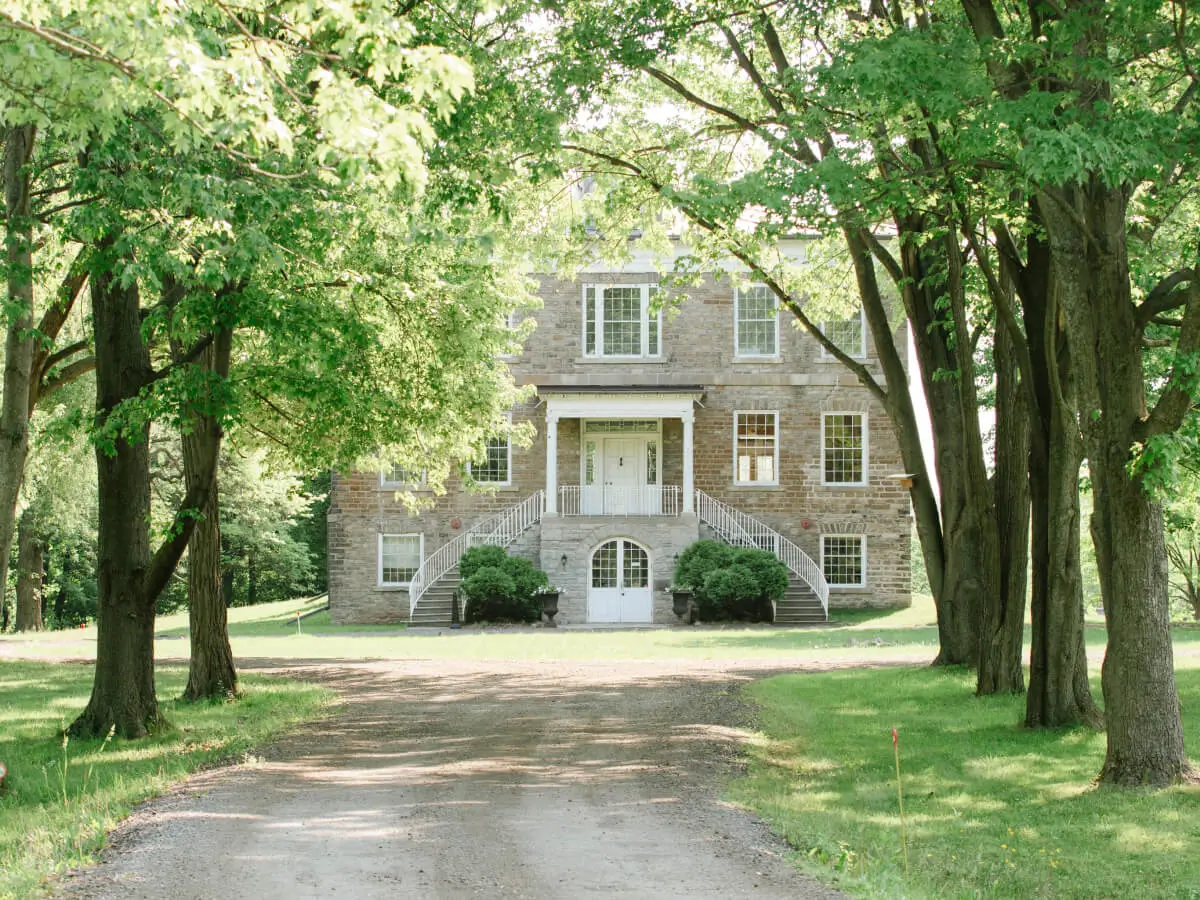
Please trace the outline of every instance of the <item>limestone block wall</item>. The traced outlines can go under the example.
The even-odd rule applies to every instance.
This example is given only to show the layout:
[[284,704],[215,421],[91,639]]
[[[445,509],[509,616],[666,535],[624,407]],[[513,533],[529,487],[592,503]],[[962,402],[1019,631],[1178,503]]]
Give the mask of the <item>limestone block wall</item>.
[[627,538],[649,549],[653,595],[653,622],[667,625],[676,621],[672,608],[672,599],[665,589],[671,582],[675,564],[674,557],[699,538],[698,518],[690,515],[675,517],[548,517],[543,520],[540,531],[541,567],[549,574],[551,581],[562,589],[556,621],[563,625],[587,622],[587,596],[591,554],[601,544],[614,538]]
[[[544,308],[527,313],[539,322],[522,355],[507,361],[517,381],[544,389],[559,386],[606,388],[702,385],[703,397],[695,410],[695,487],[773,526],[819,561],[821,533],[866,535],[866,586],[833,591],[833,606],[902,606],[910,603],[909,554],[911,521],[908,494],[887,476],[904,472],[898,447],[883,409],[839,362],[823,357],[816,342],[780,314],[778,359],[740,360],[734,352],[734,290],[729,278],[706,276],[674,311],[663,316],[661,358],[632,360],[585,359],[582,340],[582,283],[642,284],[660,281],[657,272],[584,274],[575,282],[544,275],[539,279]],[[441,497],[417,490],[426,507],[412,514],[393,490],[380,488],[378,473],[341,473],[334,478],[329,519],[330,601],[335,622],[393,622],[407,618],[407,593],[378,587],[378,534],[421,533],[426,557],[475,524],[545,487],[546,445],[544,405],[536,399],[514,410],[514,422],[530,422],[537,431],[530,446],[512,448],[512,484],[482,493],[470,493],[454,478]],[[584,563],[560,572],[563,552],[572,560],[585,556],[605,532],[615,535],[635,520],[563,519],[547,522],[514,551],[540,560],[556,583],[566,576],[581,581],[563,597],[564,620],[583,621],[586,600]],[[837,411],[860,411],[866,415],[868,440],[867,486],[829,488],[821,484],[821,415]],[[778,412],[779,485],[738,486],[734,482],[734,413],[753,410]],[[672,575],[657,540],[670,547],[687,531],[695,539],[694,521],[647,519],[646,540],[627,534],[654,549],[654,579],[664,587]],[[566,418],[558,422],[558,484],[579,484],[580,421]],[[663,420],[661,484],[682,485],[682,423],[677,419]],[[865,365],[882,384],[882,374],[870,348]],[[656,595],[656,618],[661,601],[669,616],[669,599]]]

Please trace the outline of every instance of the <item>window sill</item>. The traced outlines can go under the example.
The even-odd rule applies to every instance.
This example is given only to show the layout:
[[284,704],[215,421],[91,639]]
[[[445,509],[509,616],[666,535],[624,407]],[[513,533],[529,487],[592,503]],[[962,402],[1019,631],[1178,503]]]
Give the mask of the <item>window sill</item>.
[[517,491],[519,487],[510,482],[504,483],[475,482],[476,493],[507,492]]
[[575,363],[579,365],[595,364],[600,365],[628,365],[632,364],[653,365],[666,365],[669,361],[661,356],[631,356],[619,357],[615,356],[595,357],[585,357],[576,358]]
[[380,484],[379,490],[384,491],[409,491],[413,492],[426,491],[430,490],[428,484],[391,483],[389,483]]
[[772,356],[741,356],[735,355],[732,359],[733,364],[749,365],[750,364],[780,364],[784,361],[780,356],[776,355]]
[[378,584],[372,589],[377,592],[408,592],[410,588],[410,584],[394,585],[390,584],[382,585]]
[[852,489],[859,490],[869,488],[870,484],[865,482],[861,483],[830,483],[822,482],[819,487],[833,489]]
[[869,587],[864,584],[860,585],[829,585],[830,592],[845,593],[864,593],[869,591]]
[[757,490],[776,491],[780,491],[784,489],[778,482],[768,483],[739,483],[735,482],[730,487],[731,490],[740,492],[745,491]]

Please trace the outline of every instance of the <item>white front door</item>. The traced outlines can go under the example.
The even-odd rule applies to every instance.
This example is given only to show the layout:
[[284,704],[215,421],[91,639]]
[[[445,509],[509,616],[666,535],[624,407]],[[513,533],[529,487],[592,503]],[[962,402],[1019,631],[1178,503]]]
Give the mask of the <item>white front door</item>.
[[635,542],[624,539],[613,539],[603,544],[593,553],[590,565],[588,615],[588,622],[629,623],[644,623],[652,620],[652,597],[650,583],[650,564],[648,552]]
[[645,468],[645,440],[633,438],[610,438],[604,440],[604,451],[602,468],[604,481],[604,514],[613,515],[637,514],[641,512],[642,487]]

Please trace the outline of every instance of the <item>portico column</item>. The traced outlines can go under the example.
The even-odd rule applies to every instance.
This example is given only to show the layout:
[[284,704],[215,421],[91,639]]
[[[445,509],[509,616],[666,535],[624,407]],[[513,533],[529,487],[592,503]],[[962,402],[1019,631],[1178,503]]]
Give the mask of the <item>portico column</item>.
[[683,485],[682,512],[686,514],[694,513],[694,446],[693,433],[694,413],[690,410],[682,417],[683,427]]
[[545,510],[547,515],[557,515],[557,437],[559,416],[555,415],[547,415],[546,422],[546,471]]

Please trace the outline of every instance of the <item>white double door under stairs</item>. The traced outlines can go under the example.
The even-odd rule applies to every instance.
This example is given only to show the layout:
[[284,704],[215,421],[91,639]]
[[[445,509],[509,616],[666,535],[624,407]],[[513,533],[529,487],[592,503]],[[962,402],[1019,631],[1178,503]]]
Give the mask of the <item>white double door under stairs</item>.
[[590,562],[588,602],[588,621],[596,623],[646,623],[652,621],[652,597],[649,554],[646,549],[635,542],[625,539],[614,539],[604,543],[593,552]]
[[663,496],[659,481],[659,439],[655,438],[607,435],[588,439],[585,446],[581,513],[585,515],[660,515],[663,511]]

